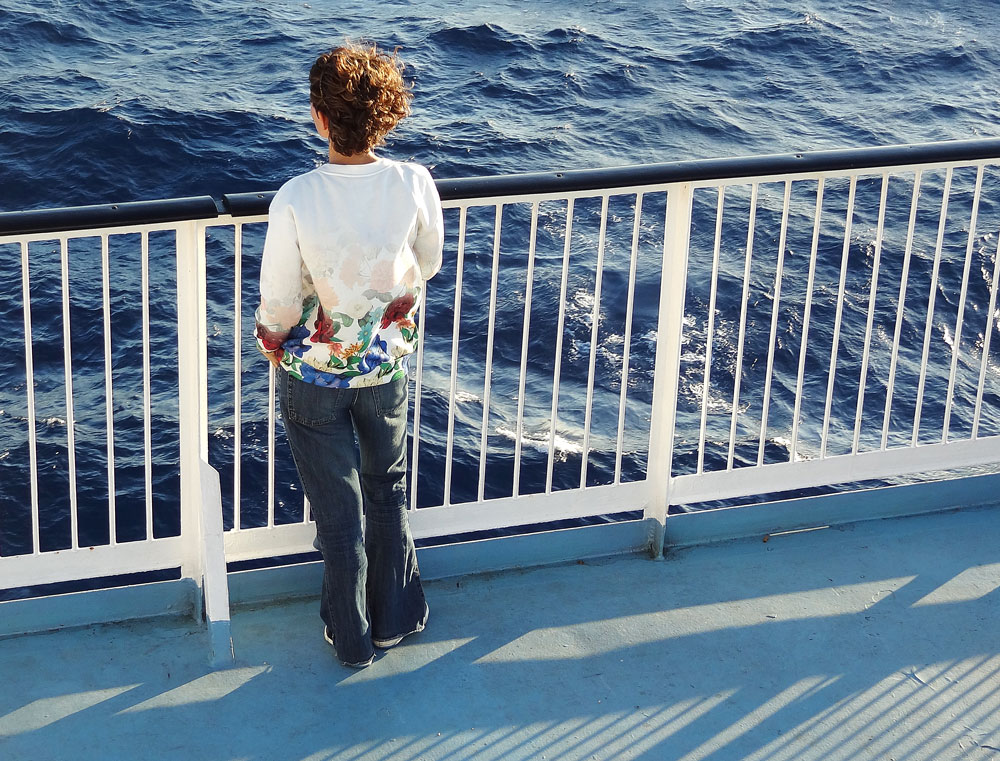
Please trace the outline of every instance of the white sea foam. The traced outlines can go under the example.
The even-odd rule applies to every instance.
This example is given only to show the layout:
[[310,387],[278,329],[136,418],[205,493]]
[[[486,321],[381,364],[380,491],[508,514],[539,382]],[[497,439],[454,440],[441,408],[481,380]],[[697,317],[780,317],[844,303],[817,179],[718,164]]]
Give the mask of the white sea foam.
[[[711,394],[711,388],[707,399],[706,408],[709,413],[717,412],[732,413],[732,399]],[[683,389],[684,396],[688,398],[697,400],[698,404],[700,405],[704,391],[704,384],[702,380],[688,382]],[[745,402],[739,405],[739,413],[745,413],[749,408],[749,403]]]
[[944,341],[949,347],[954,348],[954,341],[953,336],[947,325],[942,325],[942,337]]
[[586,312],[586,318],[591,314],[594,306],[594,294],[590,291],[582,289],[577,289],[572,296],[573,303],[582,310]]
[[25,416],[17,414],[7,411],[4,409],[0,409],[0,417],[10,417],[12,420],[25,423],[28,422],[28,418]]
[[789,452],[791,448],[791,440],[785,437],[777,436],[773,438],[773,443]]
[[[558,462],[565,462],[570,454],[582,454],[582,445],[557,433],[552,444],[555,452],[554,459]],[[527,432],[522,429],[521,445],[547,454],[549,450],[549,431]],[[516,441],[516,430],[508,426],[501,424],[494,429],[495,433],[511,441]]]

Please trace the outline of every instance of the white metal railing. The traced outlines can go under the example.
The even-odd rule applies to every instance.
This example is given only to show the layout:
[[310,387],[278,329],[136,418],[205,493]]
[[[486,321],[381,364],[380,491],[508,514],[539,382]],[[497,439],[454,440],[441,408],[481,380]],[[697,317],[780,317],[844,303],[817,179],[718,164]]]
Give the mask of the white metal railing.
[[[607,439],[614,448],[614,469],[604,485],[588,485],[588,453],[592,448],[592,420],[595,407],[595,368],[610,193],[596,199],[593,297],[589,312],[587,378],[578,380],[574,389],[585,402],[579,436],[579,469],[574,489],[554,483],[561,390],[566,394],[566,378],[561,374],[567,281],[571,268],[574,198],[482,200],[445,204],[452,230],[447,258],[454,264],[428,284],[429,296],[422,304],[420,322],[431,332],[421,341],[416,364],[412,412],[411,499],[414,507],[426,488],[434,489],[436,500],[411,513],[411,524],[418,539],[606,513],[610,504],[618,504],[616,511],[644,508],[644,478],[633,482],[621,477],[625,442],[629,355],[626,349],[619,371],[626,381],[613,396],[616,429]],[[246,337],[233,331],[232,385],[219,392],[236,400],[232,418],[226,411],[224,428],[236,432],[231,452],[222,467],[232,479],[233,518],[226,538],[228,558],[241,561],[267,554],[289,554],[310,549],[314,533],[304,499],[293,510],[286,505],[284,522],[276,519],[277,488],[276,466],[288,456],[275,441],[275,407],[273,374],[267,386],[266,508],[242,494],[241,409]],[[529,360],[529,345],[537,316],[532,314],[533,295],[546,294],[559,305],[550,357],[552,374],[545,383],[545,403],[538,402],[537,371]],[[563,214],[557,260],[544,273],[536,264],[539,217],[545,204],[562,206],[547,212]],[[542,443],[526,434],[528,407],[549,415],[543,441],[546,450],[536,483],[530,483],[521,470],[526,442]],[[523,294],[517,314],[498,310],[503,257],[514,258],[523,253]],[[482,314],[486,323],[482,361],[461,356],[463,299],[466,307]],[[235,226],[233,241],[235,261],[241,261],[244,241],[254,235],[257,248],[266,216],[215,219],[208,223],[214,229]],[[460,378],[467,388],[477,387],[478,427],[461,447],[455,439],[461,395]],[[487,462],[492,455],[511,458],[511,488],[507,497],[487,496]],[[624,346],[628,346],[638,257],[640,214],[631,224]],[[494,388],[504,384],[514,391],[508,442],[500,442],[489,416],[498,408]],[[501,244],[505,214],[523,206],[526,224],[519,251],[507,252]],[[464,268],[470,260],[485,269],[489,290],[463,294]],[[443,457],[437,484],[423,472],[428,439],[436,437]],[[474,483],[464,485],[468,499],[455,499],[452,491],[458,448]],[[440,430],[427,427],[426,403],[443,399],[447,409],[437,422]],[[472,244],[468,235],[470,212],[491,223]],[[245,325],[250,309],[236,288],[231,309]],[[510,351],[519,361],[497,361],[493,351],[507,333]],[[427,302],[451,308],[451,316],[438,319],[425,311]],[[639,420],[641,447],[645,449],[649,424]],[[659,268],[663,238],[649,252]],[[243,520],[244,508],[259,515],[256,521]],[[423,367],[434,367],[429,378]],[[432,361],[425,361],[425,345]]]
[[[0,549],[0,577],[3,587],[15,587],[188,565],[186,556],[199,548],[186,546],[181,535],[156,537],[153,518],[152,375],[150,360],[150,321],[149,236],[161,233],[175,234],[177,225],[145,225],[133,228],[16,236],[13,241],[20,253],[20,289],[23,307],[25,402],[21,416],[13,399],[4,404],[8,416],[26,423],[21,431],[8,424],[3,445],[7,452],[26,455],[26,467],[5,476],[5,511],[13,512],[16,478],[21,476],[31,524],[26,549],[17,555],[9,552],[10,536]],[[141,394],[142,447],[141,456],[145,484],[141,518],[133,515],[134,530],[128,540],[117,535],[121,512],[116,484],[116,422],[112,365],[110,244],[124,237],[134,237],[139,245],[141,321],[135,328],[141,332],[136,357],[140,358]],[[70,260],[78,244],[83,254],[94,255],[95,244],[100,268],[97,282],[87,282],[87,287],[98,294],[103,355],[101,361],[103,395],[99,408],[79,406],[74,395],[74,378],[80,379],[79,366],[74,373]],[[81,542],[78,466],[78,428],[99,425],[103,423],[106,489],[105,541]],[[45,312],[48,334],[60,323],[62,410],[51,404],[51,388],[40,401],[37,387],[51,382],[57,371],[53,356],[41,366],[36,360],[38,318],[32,305],[55,303],[59,309]],[[56,479],[48,472],[61,467],[67,478],[65,508],[68,532],[42,526],[41,517],[49,506],[41,503],[40,493]],[[58,291],[33,295],[29,250],[59,253]],[[56,437],[48,431],[39,432],[39,405],[50,415],[46,428],[66,431],[64,452],[55,451]],[[45,473],[40,472],[39,450],[46,450]],[[91,526],[90,535],[103,533]],[[8,525],[16,517],[7,513]],[[88,309],[78,308],[77,317]]]
[[[966,164],[888,168],[792,177],[748,178],[750,193],[736,365],[745,371],[743,350],[751,292],[751,262],[754,256],[754,221],[760,207],[759,193],[766,183],[773,184],[780,229],[773,280],[763,286],[771,291],[770,323],[759,424],[740,412],[740,382],[744,372],[735,372],[724,466],[705,468],[714,329],[724,197],[730,182],[702,183],[701,188],[714,187],[717,196],[711,288],[697,446],[697,465],[692,472],[678,474],[672,485],[672,500],[677,504],[897,476],[903,474],[997,463],[1000,458],[996,425],[986,437],[981,432],[984,393],[996,390],[996,357],[991,374],[991,337],[996,325],[997,263],[996,247],[997,209],[993,201],[990,224],[984,232],[978,224],[985,176],[989,167],[992,187],[996,189],[995,161]],[[769,399],[774,379],[775,339],[782,298],[802,309],[793,409],[784,431],[791,430],[786,460],[765,463],[765,446],[774,438],[769,429]],[[824,211],[824,189],[836,181],[848,183],[839,254],[832,337],[825,355],[810,333],[818,260],[822,260],[821,231],[830,214]],[[807,277],[800,292],[788,294],[783,273],[793,191],[803,185],[811,186],[799,201],[813,203]],[[901,234],[892,253],[898,263],[898,288],[888,288],[880,276],[885,258],[887,194],[901,185],[906,195],[905,239]],[[926,188],[927,175],[940,174],[939,200],[926,205],[936,218],[919,256],[931,266],[927,285],[916,295],[910,281],[922,194],[935,195]],[[937,330],[937,344],[950,343],[946,368],[940,384],[945,403],[933,412],[934,425],[927,425],[925,388],[934,364],[930,351]],[[948,237],[961,239],[961,284],[956,291],[939,277]],[[848,309],[848,275],[867,284],[852,307],[853,325],[864,325],[860,349],[845,342],[842,335]],[[873,395],[870,388],[877,312],[882,314],[882,365],[888,364],[887,376]],[[753,425],[753,452],[743,468],[733,461],[739,423]],[[835,388],[845,374],[857,379],[851,410],[835,410]],[[822,414],[813,418],[803,415],[804,388],[810,384],[823,388]],[[917,383],[899,384],[899,359],[905,354],[919,358]],[[953,182],[957,170],[968,173],[964,207],[950,216],[949,205],[956,206]],[[976,310],[969,310],[970,270],[974,255],[982,261]],[[859,181],[878,189],[878,200],[866,211],[856,208]],[[961,386],[967,406],[962,433],[953,430],[956,390]],[[900,331],[919,316],[923,330],[908,343]],[[852,270],[851,259],[864,246],[870,246],[870,259]],[[950,315],[935,307],[938,296],[956,305]],[[812,452],[804,453],[803,430],[813,428]],[[869,229],[859,234],[853,224],[867,211]],[[963,329],[972,328],[972,344],[963,355]],[[817,354],[824,363],[808,371],[809,353]],[[883,400],[877,411],[869,408],[880,395]],[[910,416],[903,416],[894,405],[903,404]],[[846,348],[854,349],[848,361],[840,353]],[[958,377],[960,361],[965,363],[965,378]]]
[[[625,183],[606,188],[487,193],[446,199],[449,235],[444,272],[429,284],[413,396],[411,468],[414,534],[431,537],[641,509],[659,548],[670,506],[1000,462],[1000,375],[996,347],[999,209],[997,157],[868,167]],[[178,567],[182,576],[224,590],[218,544],[231,562],[310,551],[314,534],[305,500],[287,504],[295,483],[286,449],[276,442],[274,378],[254,356],[250,322],[256,274],[243,266],[258,253],[266,215],[205,214],[197,219],[0,236],[0,248],[19,251],[24,340],[25,397],[5,403],[8,412],[5,473],[20,474],[29,504],[19,514],[31,539],[14,555],[0,542],[0,587],[13,587]],[[73,259],[99,262],[100,274],[73,289],[99,313],[103,391],[100,407],[76,402],[73,332],[82,318],[69,294]],[[86,445],[104,457],[107,538],[81,542],[78,434],[102,429],[103,446]],[[139,323],[124,322],[142,356],[115,356],[115,298],[136,300],[113,270],[132,261],[140,271]],[[65,467],[68,527],[56,541],[40,496],[43,465]],[[65,453],[55,452],[51,430],[39,434],[39,408],[53,409],[53,389],[35,390],[58,375],[62,380]],[[42,364],[34,354],[41,313],[61,319],[61,365],[48,351]],[[58,257],[58,294],[32,288],[41,276],[31,260]],[[120,503],[126,460],[141,471],[142,505]],[[246,492],[247,468],[266,469],[265,487]],[[223,542],[204,541],[219,532],[220,500],[228,501]],[[156,481],[158,467],[178,472],[178,487]],[[215,495],[206,462],[224,474],[220,497]],[[116,375],[122,368],[141,388],[126,394]],[[176,330],[176,352],[165,350],[164,328]],[[226,600],[215,593],[216,619],[228,618]],[[957,294],[941,269],[962,273]],[[176,444],[153,441],[176,425]],[[233,279],[220,291],[215,276]]]

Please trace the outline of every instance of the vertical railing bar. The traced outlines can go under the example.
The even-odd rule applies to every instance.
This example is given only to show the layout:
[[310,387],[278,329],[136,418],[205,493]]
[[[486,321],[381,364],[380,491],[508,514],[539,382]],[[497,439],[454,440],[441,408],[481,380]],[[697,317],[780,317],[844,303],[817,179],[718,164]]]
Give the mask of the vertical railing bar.
[[150,282],[149,265],[149,238],[148,231],[142,231],[141,236],[141,281],[143,364],[143,441],[144,460],[146,539],[153,540],[153,509],[152,476],[151,367],[150,312],[149,291]]
[[952,354],[942,433],[942,443],[947,443],[954,396],[958,360],[968,288],[971,264],[981,195],[984,170],[984,165],[980,164],[978,168],[972,205],[967,246],[964,265],[960,296],[952,347]]
[[708,308],[707,331],[699,432],[697,473],[703,473],[706,442],[708,404],[711,375],[711,362],[713,350],[714,334],[714,323],[716,307],[721,250],[721,241],[725,191],[726,185],[720,185],[718,189],[718,196],[709,304]]
[[596,360],[599,325],[602,279],[606,240],[607,220],[609,204],[609,195],[605,193],[602,197],[602,205],[597,258],[593,309],[591,319],[592,323],[586,399],[580,482],[580,489],[586,488],[586,481],[589,457],[594,385],[596,370]]
[[998,236],[998,243],[995,257],[992,283],[990,293],[989,309],[986,314],[986,322],[983,346],[983,353],[978,384],[976,401],[973,420],[972,437],[973,441],[978,438],[978,431],[985,386],[985,382],[990,350],[992,332],[997,300],[998,284],[1000,277],[1000,236]]
[[727,470],[731,470],[734,465],[735,444],[738,418],[743,355],[748,304],[755,223],[759,186],[756,181],[751,187],[751,193],[742,295],[737,354],[734,372],[734,385],[728,453],[727,458]]
[[113,390],[111,344],[110,272],[109,251],[109,237],[106,233],[101,235],[102,301],[104,340],[105,395],[108,503],[109,541],[111,545],[117,545],[114,430]]
[[243,224],[237,222],[234,226],[234,339],[233,343],[234,361],[234,438],[233,451],[234,455],[233,466],[233,531],[239,531],[241,524],[241,466],[242,444],[242,266]]
[[274,527],[275,501],[275,426],[276,369],[269,361],[268,366],[268,413],[267,417],[268,435],[267,468],[267,514],[268,518],[267,527]]
[[417,363],[415,377],[414,400],[413,433],[411,465],[411,482],[409,500],[409,510],[416,510],[417,503],[419,472],[419,449],[421,418],[421,403],[422,393],[424,345],[427,284],[424,280],[422,297],[419,309],[418,327],[419,335],[417,346]]
[[802,333],[797,375],[793,416],[790,457],[790,462],[795,462],[798,448],[798,436],[805,367],[812,302],[812,298],[818,254],[818,245],[821,227],[822,209],[825,182],[825,178],[819,178],[817,186],[817,190],[813,232],[810,250],[810,260],[803,314]]
[[880,449],[884,451],[887,447],[889,430],[891,418],[891,409],[903,319],[905,299],[911,259],[922,175],[922,170],[917,169],[914,176],[909,220],[902,267],[900,288],[897,306],[891,358],[887,384],[887,390],[883,423],[882,436]]
[[786,180],[785,184],[775,279],[774,295],[769,336],[767,368],[765,378],[763,405],[757,464],[763,465],[766,440],[767,436],[768,414],[772,379],[778,317],[780,306],[780,299],[789,212],[791,187],[791,180]]
[[614,476],[614,484],[621,483],[621,470],[623,454],[626,409],[630,359],[631,330],[634,305],[634,298],[642,207],[644,197],[644,193],[640,191],[636,195],[632,241],[631,246],[625,321],[624,326],[622,368],[616,446],[616,454]]
[[21,269],[25,357],[28,432],[29,450],[30,496],[32,544],[32,553],[36,555],[40,553],[40,535],[39,512],[37,441],[33,362],[32,328],[30,290],[29,245],[25,240],[20,243],[21,251]]
[[303,495],[303,516],[302,523],[309,523],[311,515],[311,506],[308,497],[305,495]]
[[870,356],[871,336],[873,331],[881,253],[882,249],[889,177],[888,173],[883,173],[873,261],[865,337],[864,342],[855,421],[851,452],[856,455],[859,449],[861,428],[863,420],[864,402],[868,369]]
[[828,375],[827,391],[821,439],[820,459],[824,459],[826,456],[831,419],[833,394],[836,376],[836,367],[845,298],[846,280],[849,257],[857,181],[857,176],[852,176],[850,181],[849,192],[845,222],[845,229],[838,289],[836,312],[832,341],[830,365]]
[[949,167],[946,173],[945,183],[943,191],[941,208],[929,292],[922,353],[915,408],[911,445],[916,447],[919,437],[919,431],[931,335],[933,326],[933,318],[941,256],[953,175],[953,168]]
[[529,245],[524,303],[524,311],[522,331],[522,343],[520,363],[515,441],[513,485],[513,497],[519,496],[519,480],[520,472],[526,384],[526,380],[533,281],[539,207],[539,202],[535,201],[532,205]]
[[567,204],[564,246],[560,287],[559,310],[558,314],[554,358],[553,386],[546,479],[546,495],[552,492],[555,452],[555,440],[558,416],[559,391],[563,342],[563,336],[570,255],[572,244],[572,231],[574,212],[574,198],[567,198]]
[[467,207],[462,206],[460,210],[454,305],[451,363],[446,450],[445,455],[445,466],[443,503],[446,507],[451,504],[451,487],[453,460],[454,424],[456,409],[456,402],[459,344],[461,321],[461,310],[467,211]]
[[61,266],[64,372],[66,411],[67,446],[71,531],[71,548],[78,549],[78,512],[76,478],[75,439],[75,417],[73,395],[69,279],[68,240],[65,236],[60,239]]
[[483,411],[481,434],[478,493],[478,501],[484,501],[485,487],[486,458],[488,439],[490,402],[491,396],[491,382],[498,282],[503,204],[498,202],[495,213],[494,236],[489,314],[488,322],[484,380]]

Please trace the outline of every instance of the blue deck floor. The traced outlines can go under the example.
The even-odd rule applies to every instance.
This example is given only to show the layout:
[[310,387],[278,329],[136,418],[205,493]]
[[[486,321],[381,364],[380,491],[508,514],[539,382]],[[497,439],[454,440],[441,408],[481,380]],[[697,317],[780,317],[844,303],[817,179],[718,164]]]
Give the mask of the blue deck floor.
[[430,626],[359,673],[340,666],[321,637],[314,599],[235,611],[233,622],[237,667],[213,672],[207,666],[203,629],[183,621],[153,620],[0,640],[0,760],[9,761],[140,759],[254,760],[617,759],[918,760],[1000,758],[1000,509],[988,508],[878,522],[692,548],[657,562],[639,556],[428,583]]

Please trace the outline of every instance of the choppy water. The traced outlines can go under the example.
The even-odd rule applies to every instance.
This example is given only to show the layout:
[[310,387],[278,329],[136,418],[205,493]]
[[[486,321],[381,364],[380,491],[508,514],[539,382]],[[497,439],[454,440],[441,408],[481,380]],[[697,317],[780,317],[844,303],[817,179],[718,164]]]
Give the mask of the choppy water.
[[[10,210],[269,189],[322,161],[324,147],[311,131],[306,74],[315,54],[347,37],[365,36],[401,50],[415,85],[414,111],[385,150],[388,155],[425,162],[439,178],[989,136],[1000,121],[1000,41],[992,32],[995,7],[988,0],[895,3],[687,2],[343,2],[196,2],[157,4],[122,1],[3,0],[0,17],[0,209]],[[96,245],[73,256],[70,277],[84,283],[73,303],[74,389],[80,410],[77,434],[82,543],[106,541],[106,479],[103,449],[103,328],[100,321],[99,251]],[[51,549],[67,542],[65,448],[58,249],[40,247],[32,259],[34,350],[38,379],[43,518]],[[120,530],[125,538],[143,526],[142,496],[140,367],[132,322],[138,314],[138,262],[134,246],[112,250],[116,416]],[[0,329],[8,339],[0,370],[9,381],[0,393],[0,540],[4,553],[25,545],[24,385],[19,263],[16,250],[7,246],[0,268]],[[223,375],[232,327],[231,240],[211,240],[210,353]],[[648,394],[655,336],[641,296],[655,293],[657,279],[641,274],[631,362],[638,398]],[[587,366],[592,273],[572,276],[566,360]],[[171,433],[174,337],[166,332],[153,335],[154,385],[158,429]],[[603,306],[598,383],[615,394],[625,305]],[[213,454],[231,463],[232,426],[221,380],[214,398]],[[170,496],[175,489],[171,439],[154,439],[156,492]],[[558,483],[579,479],[579,442],[560,430]],[[543,430],[528,430],[524,442],[529,476],[543,466]],[[750,330],[744,366],[754,367],[766,354],[767,330]],[[472,382],[459,413],[459,442],[480,413]],[[497,337],[500,360],[516,364],[521,337],[514,331]],[[988,286],[990,259],[984,252],[972,297],[981,309]],[[294,477],[279,465],[279,503],[295,502]],[[259,462],[250,458],[243,480],[247,494],[262,490]],[[162,326],[169,325],[172,284],[154,288],[154,305],[163,304]],[[422,413],[439,430],[446,406],[433,396]],[[510,439],[514,430],[501,411],[492,422],[492,436]],[[505,465],[492,473],[488,493],[510,489]],[[590,464],[600,480],[615,466],[605,454],[595,453]],[[694,304],[708,303],[700,268],[689,291]],[[258,446],[266,432],[255,422],[243,431],[245,446]],[[686,353],[696,359],[704,325],[694,322]],[[863,330],[863,304],[848,312],[847,331]],[[683,391],[691,410],[700,393],[692,370]],[[447,294],[428,309],[450,327]],[[158,530],[170,532],[177,515],[169,510],[155,516]],[[962,272],[945,267],[942,289],[954,290]],[[790,342],[775,362],[792,367],[798,351]],[[568,410],[582,406],[580,387],[564,391]],[[642,472],[642,458],[625,458],[625,474]],[[255,233],[249,232],[245,265],[252,272]],[[247,352],[247,383],[261,367]],[[720,367],[733,367],[732,349],[723,346]],[[459,455],[457,474],[479,466]],[[249,304],[256,286],[249,277],[243,290]],[[983,215],[996,214],[996,200],[986,199]],[[479,327],[471,317],[462,329],[474,336]],[[428,442],[429,464],[442,444]],[[723,287],[720,300],[740,298]],[[734,329],[722,323],[720,341]],[[516,285],[502,297],[517,300]],[[562,224],[553,209],[550,228]]]

